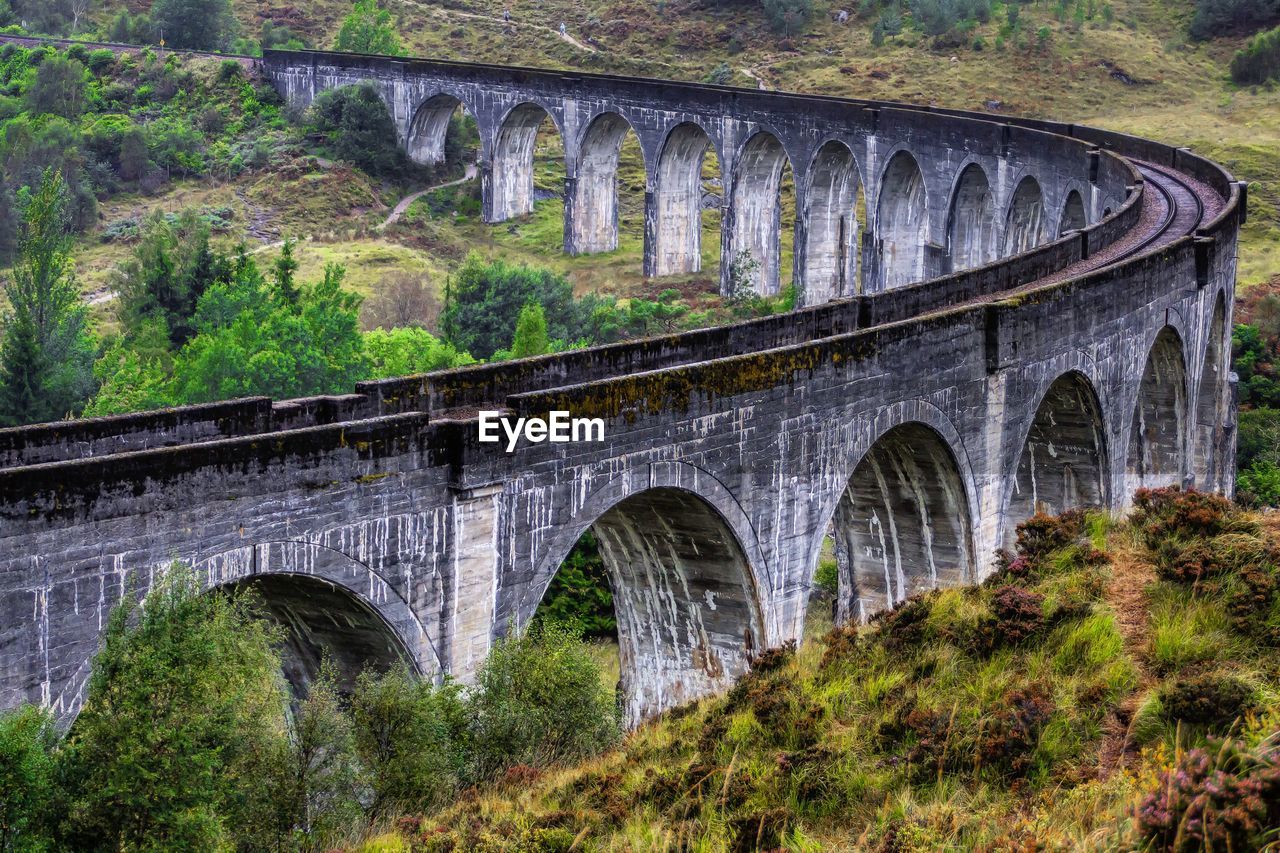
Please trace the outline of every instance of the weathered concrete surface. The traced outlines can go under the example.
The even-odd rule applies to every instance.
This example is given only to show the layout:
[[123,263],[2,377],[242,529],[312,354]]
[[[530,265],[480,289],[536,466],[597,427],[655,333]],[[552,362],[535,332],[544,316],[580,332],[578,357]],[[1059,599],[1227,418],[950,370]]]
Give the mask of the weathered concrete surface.
[[[1016,127],[954,116],[944,123],[926,113],[881,104],[582,74],[312,52],[268,52],[262,64],[292,106],[306,106],[321,90],[370,79],[387,102],[404,146],[415,160],[434,163],[442,155],[449,112],[459,103],[476,119],[481,139],[482,216],[495,223],[533,211],[533,147],[538,127],[548,119],[564,141],[566,167],[564,250],[574,255],[608,251],[617,246],[617,148],[628,129],[637,135],[646,170],[644,275],[666,276],[700,271],[703,263],[702,160],[712,150],[724,177],[720,262],[722,288],[728,291],[731,262],[741,257],[755,261],[746,283],[758,293],[775,293],[781,281],[779,195],[784,165],[792,171],[797,204],[792,271],[802,305],[900,286],[1030,248],[1057,233],[1069,193],[1075,192],[1087,225],[1124,202],[1124,183],[1091,171],[1085,145],[1046,143]],[[963,249],[960,266],[952,259],[951,222],[958,177],[965,166],[978,170],[987,184],[996,225],[982,220],[979,249]],[[855,222],[851,194],[865,187],[868,222]],[[1026,179],[1041,192],[1039,205],[1013,197]]]
[[[800,207],[814,227],[797,230],[797,269],[820,270],[821,297],[852,293],[847,276],[856,229],[834,226],[861,185],[867,200],[861,294],[734,326],[358,386],[350,395],[280,402],[252,401],[0,432],[0,704],[41,701],[66,719],[76,712],[106,613],[124,595],[140,595],[176,559],[193,565],[208,588],[255,581],[296,635],[290,673],[304,683],[320,649],[343,649],[348,670],[403,654],[423,675],[471,676],[496,637],[528,622],[561,562],[586,529],[598,532],[618,600],[626,710],[631,721],[722,686],[747,667],[754,652],[799,636],[822,540],[833,524],[840,550],[840,612],[854,618],[927,586],[981,578],[1017,523],[1033,512],[1089,503],[1119,509],[1131,484],[1130,447],[1143,474],[1230,492],[1235,423],[1226,355],[1242,191],[1222,170],[1185,152],[1101,131],[1032,122],[999,125],[978,117],[815,98],[543,72],[320,54],[270,54],[265,62],[292,99],[361,75],[374,77],[405,123],[440,93],[466,103],[486,132],[487,203],[521,207],[520,180],[494,191],[517,170],[537,102],[566,136],[571,180],[609,172],[610,146],[584,172],[580,144],[598,114],[622,115],[647,150],[652,217],[690,207],[655,180],[664,144],[683,148],[664,161],[695,190],[702,153],[710,145],[742,192],[769,183],[776,160],[742,155],[767,122],[795,172]],[[1032,165],[1041,191],[1042,232],[1055,235],[1072,190],[1091,215],[1088,229],[1007,259],[917,284],[898,277],[948,269],[954,188],[972,163],[982,166],[999,224]],[[1127,162],[1093,145],[1163,164],[1197,180],[1207,206],[1199,222],[1138,254],[1114,255],[1143,223],[1147,196]],[[526,417],[556,410],[605,419],[605,442],[519,445],[513,453],[478,441],[476,421],[457,413],[501,406]],[[650,263],[693,264],[697,229],[670,232],[649,226]],[[1111,251],[1112,262],[1077,276],[1061,272]],[[575,231],[589,246],[606,234],[586,221]],[[980,193],[965,196],[979,214],[967,221],[986,227]],[[892,253],[875,252],[891,220]],[[727,229],[734,234],[733,186],[728,187]],[[855,154],[856,176],[831,140]],[[835,265],[802,257],[814,245]],[[497,149],[520,155],[500,167]],[[739,165],[763,165],[750,180]]]

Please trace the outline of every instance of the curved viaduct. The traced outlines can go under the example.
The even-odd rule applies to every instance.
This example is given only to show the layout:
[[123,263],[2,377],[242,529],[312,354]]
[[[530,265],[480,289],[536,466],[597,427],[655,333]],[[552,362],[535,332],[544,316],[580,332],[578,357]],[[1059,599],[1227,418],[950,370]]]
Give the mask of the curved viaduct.
[[[1219,167],[1184,150],[1087,127],[897,105],[584,74],[336,54],[267,52],[263,70],[292,104],[305,106],[322,88],[371,79],[388,103],[406,147],[421,160],[440,156],[445,120],[462,103],[480,127],[485,218],[494,222],[530,209],[533,130],[549,114],[565,141],[566,251],[607,251],[616,241],[616,156],[623,131],[636,132],[646,161],[645,272],[657,276],[698,267],[701,158],[714,148],[724,174],[722,258],[746,251],[760,261],[752,286],[766,292],[778,286],[778,176],[784,162],[794,171],[798,208],[794,274],[805,308],[748,323],[357,386],[351,394],[281,402],[257,399],[0,431],[0,703],[43,702],[67,719],[76,712],[108,609],[124,595],[139,595],[174,559],[192,564],[209,587],[252,582],[290,630],[290,678],[305,683],[323,649],[347,668],[404,657],[425,675],[471,675],[497,635],[529,620],[560,563],[586,529],[596,530],[616,595],[627,718],[632,721],[720,687],[747,668],[755,652],[799,636],[822,540],[830,530],[837,540],[842,618],[861,618],[924,588],[979,580],[1016,524],[1034,512],[1090,504],[1120,510],[1135,486],[1177,484],[1231,492],[1235,415],[1228,352],[1238,226],[1244,218],[1244,188]],[[533,416],[559,409],[605,421],[604,442],[492,444],[478,441],[478,410]],[[855,218],[860,186],[867,220]]]

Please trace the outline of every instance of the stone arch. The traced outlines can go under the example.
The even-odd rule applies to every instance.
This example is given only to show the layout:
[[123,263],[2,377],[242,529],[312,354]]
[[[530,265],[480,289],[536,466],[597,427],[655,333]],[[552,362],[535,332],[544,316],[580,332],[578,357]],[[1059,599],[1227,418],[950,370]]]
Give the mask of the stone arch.
[[532,212],[534,208],[534,149],[540,127],[550,119],[558,134],[561,130],[547,109],[533,102],[523,102],[510,109],[500,123],[491,152],[492,168],[492,210],[491,221],[498,222]]
[[1181,337],[1172,326],[1164,326],[1157,335],[1149,351],[1139,384],[1130,430],[1126,466],[1126,500],[1138,487],[1151,488],[1182,484],[1186,467],[1184,429],[1187,411],[1186,374]]
[[462,99],[447,93],[440,93],[424,100],[415,112],[409,124],[406,145],[407,154],[413,162],[423,165],[434,165],[444,162],[446,154],[446,143],[450,121],[460,106],[472,119],[476,115]]
[[266,542],[216,554],[192,565],[207,589],[257,589],[269,614],[286,628],[285,674],[296,693],[303,694],[317,673],[321,656],[326,653],[336,661],[340,689],[350,689],[364,665],[385,668],[402,662],[419,675],[435,677],[441,673],[441,661],[423,625],[399,592],[368,566],[338,550],[314,543],[289,540]]
[[[767,636],[749,554],[723,513],[708,498],[678,485],[663,485],[659,483],[634,492],[613,491],[611,500],[576,529],[573,542],[589,529],[595,532],[613,593],[618,632],[624,716],[629,727],[664,710],[725,688],[748,670],[753,654],[765,648]],[[555,572],[547,572],[532,590],[540,600]],[[556,570],[570,548],[565,547],[554,554]]]
[[780,285],[781,231],[781,209],[780,196],[784,167],[790,164],[785,150],[777,136],[761,130],[748,139],[738,155],[734,172],[731,207],[732,226],[729,245],[729,261],[734,262],[744,255],[755,261],[747,280],[752,290],[762,296],[777,293]]
[[233,592],[250,591],[260,599],[266,616],[283,627],[285,639],[281,652],[284,675],[295,697],[303,699],[320,672],[322,661],[332,661],[338,690],[347,695],[353,692],[358,675],[368,667],[382,672],[401,664],[416,668],[411,656],[392,627],[370,603],[343,587],[306,573],[282,572],[249,576],[219,587],[223,591]]
[[833,520],[840,585],[836,620],[865,620],[879,610],[892,607],[919,591],[970,582],[976,578],[973,537],[968,489],[950,444],[935,428],[915,420],[887,429],[860,458],[838,503]]
[[1038,512],[1056,514],[1071,508],[1106,505],[1109,473],[1105,424],[1101,405],[1093,384],[1076,368],[1057,376],[1041,398],[1019,454],[1007,507],[1004,540],[1006,546],[1012,546],[1016,525]]
[[659,154],[655,171],[654,275],[661,276],[699,272],[702,267],[702,210],[703,206],[702,173],[705,156],[709,149],[715,154],[713,143],[705,130],[695,123],[687,122],[675,126],[666,136]]
[[589,254],[612,251],[618,247],[619,196],[618,189],[618,167],[624,140],[629,132],[635,134],[629,121],[618,113],[606,112],[595,116],[584,133],[578,148],[577,168],[572,197],[571,243],[574,254]]
[[809,180],[806,194],[804,267],[802,277],[805,305],[812,305],[851,294],[857,280],[856,255],[858,224],[855,207],[860,183],[855,156],[847,145],[837,140],[829,140],[821,146],[813,156],[808,170]]
[[1225,379],[1228,367],[1227,361],[1225,296],[1220,291],[1216,298],[1205,345],[1199,381],[1196,394],[1195,449],[1192,461],[1195,484],[1201,489],[1210,490],[1219,488],[1221,476],[1221,449],[1224,443],[1225,415]]
[[1077,189],[1071,189],[1068,193],[1064,204],[1059,224],[1058,233],[1059,237],[1069,231],[1076,230],[1082,230],[1088,226],[1087,217],[1083,198]]
[[914,156],[904,150],[899,150],[890,159],[881,178],[875,223],[875,237],[881,289],[893,289],[924,279],[925,245],[927,238],[927,199],[923,175]]
[[1046,231],[1044,197],[1039,182],[1033,177],[1027,174],[1017,185],[1009,204],[1005,228],[1004,255],[1013,255],[1028,251],[1043,242]]
[[999,256],[999,237],[994,196],[985,171],[976,163],[970,163],[960,173],[953,190],[948,222],[948,250],[953,272],[985,265]]

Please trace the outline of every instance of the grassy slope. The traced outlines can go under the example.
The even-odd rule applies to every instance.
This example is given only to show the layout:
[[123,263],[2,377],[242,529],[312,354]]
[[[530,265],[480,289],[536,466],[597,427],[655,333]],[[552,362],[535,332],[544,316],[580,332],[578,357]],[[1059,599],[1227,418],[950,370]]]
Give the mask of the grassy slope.
[[[1240,281],[1246,285],[1268,279],[1280,266],[1280,92],[1239,90],[1228,82],[1224,68],[1238,40],[1190,45],[1184,35],[1191,6],[1182,0],[1113,0],[1114,20],[1106,24],[1100,12],[1081,29],[1056,21],[1048,1],[1022,7],[1019,33],[1006,34],[1003,50],[994,49],[1007,16],[1004,5],[995,6],[991,22],[974,31],[986,48],[930,51],[927,41],[909,32],[874,48],[869,40],[870,20],[835,25],[828,14],[841,3],[818,4],[810,32],[788,41],[769,32],[756,5],[675,0],[662,5],[634,0],[541,0],[537,3],[451,0],[446,7],[413,0],[387,0],[412,54],[552,67],[575,67],[700,81],[721,62],[732,68],[732,84],[753,85],[748,70],[774,88],[893,99],[975,109],[985,108],[1101,125],[1195,147],[1252,182],[1250,219],[1241,248]],[[351,281],[367,293],[394,262],[425,270],[438,282],[470,250],[548,266],[570,275],[577,289],[652,294],[668,284],[646,284],[639,276],[643,186],[637,160],[624,156],[620,249],[604,256],[562,256],[559,201],[540,202],[533,216],[492,229],[470,216],[430,215],[421,201],[383,237],[375,229],[396,199],[393,191],[344,174],[324,178],[332,166],[320,163],[308,180],[249,177],[210,192],[244,213],[234,236],[268,243],[283,234],[314,239],[302,249],[303,269],[312,270],[333,259],[349,264]],[[329,44],[349,4],[342,0],[317,0],[304,8],[260,0],[235,0],[244,29],[255,34],[263,17],[290,24],[321,46]],[[717,279],[718,239],[713,222],[704,237],[705,272],[674,283],[685,292],[711,292]],[[90,248],[82,261],[90,289],[99,285],[120,247]],[[551,187],[562,170],[557,139],[540,144],[538,182]],[[594,40],[601,48],[592,54],[560,40],[554,31],[562,20],[578,38]],[[190,186],[143,202],[175,208],[194,195]],[[505,33],[500,18],[503,7],[511,8],[516,25]],[[1052,31],[1044,51],[1034,46],[1041,25]],[[110,15],[120,0],[108,0],[99,14]],[[784,279],[789,265],[789,247],[784,246]]]
[[[1247,710],[1236,730],[1252,741],[1279,725],[1280,670],[1275,653],[1280,610],[1272,585],[1269,600],[1241,607],[1261,574],[1275,584],[1277,531],[1238,511],[1198,513],[1186,503],[1119,525],[1100,515],[1060,522],[1044,519],[1022,542],[1026,558],[979,587],[935,592],[906,604],[872,626],[807,642],[794,654],[771,653],[728,695],[673,712],[631,734],[621,749],[583,765],[547,773],[518,772],[492,790],[467,792],[457,804],[434,816],[401,824],[404,840],[419,849],[579,849],[889,849],[893,850],[1115,848],[1135,842],[1134,808],[1178,755]],[[1244,684],[1247,701],[1209,703],[1227,716],[1219,723],[1177,722],[1176,701],[1205,693],[1186,681]],[[1195,584],[1167,579],[1179,556],[1199,548],[1212,554],[1210,575]]]

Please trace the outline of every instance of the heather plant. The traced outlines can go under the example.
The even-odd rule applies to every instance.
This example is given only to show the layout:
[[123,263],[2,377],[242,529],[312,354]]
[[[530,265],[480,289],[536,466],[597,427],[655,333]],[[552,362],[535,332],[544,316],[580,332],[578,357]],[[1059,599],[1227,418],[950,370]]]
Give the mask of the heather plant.
[[1205,746],[1192,749],[1181,755],[1174,765],[1161,773],[1154,788],[1144,797],[1136,811],[1136,822],[1141,837],[1156,849],[1190,853],[1203,850],[1258,850],[1274,839],[1274,828],[1280,824],[1280,765],[1273,737],[1252,748],[1237,738],[1208,741]]

